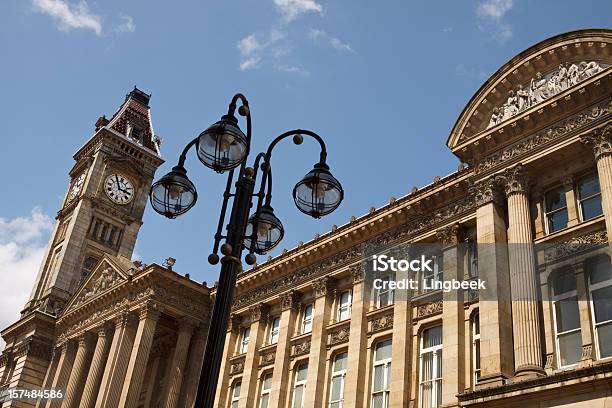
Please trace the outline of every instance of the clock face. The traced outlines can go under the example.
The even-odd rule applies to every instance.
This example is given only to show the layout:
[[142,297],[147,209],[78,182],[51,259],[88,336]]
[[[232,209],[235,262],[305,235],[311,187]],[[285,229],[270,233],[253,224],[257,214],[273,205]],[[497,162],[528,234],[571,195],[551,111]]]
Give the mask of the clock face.
[[72,185],[69,196],[69,201],[72,200],[77,197],[81,190],[83,186],[86,177],[86,173],[82,173],[78,178],[76,178]]
[[134,195],[134,188],[131,182],[125,177],[120,174],[113,174],[108,176],[105,182],[104,189],[108,197],[114,202],[121,205],[124,205],[128,203],[133,199]]

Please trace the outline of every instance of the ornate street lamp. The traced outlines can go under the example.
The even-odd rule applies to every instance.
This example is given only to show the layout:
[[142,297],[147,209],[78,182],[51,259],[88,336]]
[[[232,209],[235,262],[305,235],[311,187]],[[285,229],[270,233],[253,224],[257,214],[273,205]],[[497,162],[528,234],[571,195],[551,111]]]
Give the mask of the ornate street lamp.
[[[243,249],[249,250],[244,260],[251,265],[256,262],[256,254],[265,254],[279,244],[284,235],[283,225],[274,213],[271,205],[272,189],[271,157],[274,146],[291,135],[296,146],[302,144],[304,134],[313,138],[319,143],[321,149],[319,161],[305,177],[297,183],[293,191],[294,200],[299,210],[315,218],[329,214],[339,206],[344,195],[341,185],[332,175],[326,162],[327,154],[325,143],[321,137],[312,131],[298,129],[285,132],[273,140],[265,153],[258,153],[253,167],[245,167],[251,144],[251,117],[247,99],[241,94],[236,94],[232,99],[227,114],[186,145],[179,158],[178,165],[151,186],[150,201],[154,210],[165,217],[174,218],[186,212],[195,205],[197,198],[196,188],[188,178],[184,165],[188,151],[195,146],[197,156],[203,164],[219,173],[228,171],[228,177],[212,252],[208,258],[209,263],[216,264],[220,261],[222,265],[210,325],[196,402],[196,408],[213,408],[214,400],[237,275],[242,269],[241,257]],[[238,101],[242,102],[237,112],[246,118],[246,136],[240,128],[235,113]],[[223,228],[230,198],[232,202],[229,222],[224,233]],[[253,193],[259,171],[261,175],[259,192]],[[256,203],[256,210],[249,218],[249,209]],[[237,168],[239,173],[234,184],[234,175]],[[224,257],[219,258],[219,249]],[[235,191],[230,191],[235,184]]]

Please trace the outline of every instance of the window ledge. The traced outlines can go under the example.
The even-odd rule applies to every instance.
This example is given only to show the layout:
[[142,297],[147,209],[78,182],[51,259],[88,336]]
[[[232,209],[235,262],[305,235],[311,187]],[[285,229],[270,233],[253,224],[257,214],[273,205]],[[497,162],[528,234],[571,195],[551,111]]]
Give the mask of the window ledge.
[[534,244],[562,241],[567,238],[575,236],[577,231],[596,229],[591,227],[593,227],[600,224],[604,225],[604,214],[599,216],[570,227],[567,227],[563,229],[534,240]]

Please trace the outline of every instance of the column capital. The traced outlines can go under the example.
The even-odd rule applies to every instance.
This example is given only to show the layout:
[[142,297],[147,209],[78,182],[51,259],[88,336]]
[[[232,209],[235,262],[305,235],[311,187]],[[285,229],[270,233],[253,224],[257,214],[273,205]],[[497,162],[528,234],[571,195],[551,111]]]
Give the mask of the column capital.
[[327,297],[331,296],[333,292],[332,290],[335,285],[335,280],[328,276],[324,276],[320,278],[313,281],[312,285],[315,292],[315,296],[318,298],[323,297]]
[[595,129],[590,132],[580,136],[581,142],[587,146],[592,148],[596,161],[605,156],[608,156],[612,154],[612,124],[608,124],[606,125]]
[[298,306],[300,297],[300,293],[294,290],[289,291],[279,295],[281,306],[281,310],[283,311],[291,309],[296,310]]
[[365,275],[364,266],[361,262],[360,263],[353,265],[352,264],[349,268],[352,277],[353,283],[358,283],[364,280]]
[[149,319],[157,321],[161,315],[162,307],[156,302],[148,301],[141,305],[139,312],[139,320]]
[[240,330],[242,321],[242,317],[241,316],[234,313],[233,312],[230,316],[229,328],[228,326],[229,331],[235,334],[238,334]]
[[132,315],[128,310],[124,310],[119,313],[114,319],[116,329],[120,329],[125,327],[133,320],[133,316]]
[[468,191],[474,197],[477,207],[481,207],[492,202],[501,206],[502,200],[500,189],[498,184],[494,177],[490,177],[486,179],[474,184],[470,186]]
[[258,303],[251,308],[250,312],[250,318],[251,324],[261,320],[263,320],[267,317],[268,311],[268,306],[262,303]]
[[437,230],[436,233],[437,238],[442,244],[444,248],[455,246],[459,243],[459,237],[460,227],[458,223],[456,223],[449,226],[447,226]]
[[496,181],[501,184],[504,188],[506,196],[518,193],[526,194],[528,192],[530,179],[529,175],[523,165],[519,163],[519,164],[505,170],[496,176]]

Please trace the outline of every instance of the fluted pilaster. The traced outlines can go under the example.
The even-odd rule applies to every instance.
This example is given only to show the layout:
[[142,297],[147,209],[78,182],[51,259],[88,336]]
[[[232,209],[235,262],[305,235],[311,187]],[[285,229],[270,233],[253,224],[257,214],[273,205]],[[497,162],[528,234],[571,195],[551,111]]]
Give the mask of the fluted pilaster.
[[78,339],[78,346],[72,370],[69,378],[64,400],[63,399],[62,408],[78,408],[79,406],[81,394],[87,370],[87,360],[89,353],[91,342],[87,334],[83,334]]
[[194,327],[194,323],[191,319],[185,318],[179,322],[179,330],[175,350],[171,362],[170,376],[167,391],[165,408],[174,408],[178,406],[179,397],[184,375],[184,371],[189,347]]
[[108,334],[113,330],[104,324],[98,328],[98,336],[91,362],[88,368],[88,372],[79,406],[82,408],[93,408],[96,400],[105,365],[110,343]]
[[193,407],[196,399],[198,386],[202,368],[208,330],[208,324],[202,323],[198,329],[192,341],[190,348],[188,360],[185,370],[185,378],[179,406],[189,408]]
[[[57,368],[51,387],[55,389],[65,389],[69,379],[73,363],[75,357],[76,349],[71,341],[67,340],[61,345],[61,353]],[[46,408],[55,408],[60,407],[62,400],[58,399],[49,399],[46,404]]]

